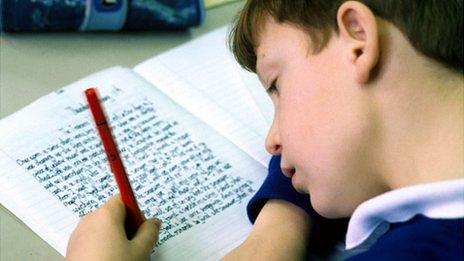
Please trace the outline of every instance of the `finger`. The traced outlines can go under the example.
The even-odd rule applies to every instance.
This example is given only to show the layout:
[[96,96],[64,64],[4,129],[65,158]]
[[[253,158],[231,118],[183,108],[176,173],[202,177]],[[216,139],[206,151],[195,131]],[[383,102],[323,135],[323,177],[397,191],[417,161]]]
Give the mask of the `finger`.
[[139,228],[133,239],[131,241],[133,245],[134,249],[137,253],[142,253],[147,256],[151,250],[158,239],[161,222],[159,219],[155,218],[145,220]]
[[119,194],[113,195],[115,196],[110,197],[108,201],[102,206],[102,209],[104,209],[109,212],[109,213],[115,221],[119,224],[124,224],[124,223],[126,216],[126,209],[123,203]]

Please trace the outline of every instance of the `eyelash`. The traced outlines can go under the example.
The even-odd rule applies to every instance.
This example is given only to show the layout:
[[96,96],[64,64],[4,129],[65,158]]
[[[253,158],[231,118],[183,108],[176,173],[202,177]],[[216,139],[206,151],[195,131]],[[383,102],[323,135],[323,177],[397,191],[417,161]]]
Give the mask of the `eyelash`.
[[271,94],[278,94],[278,89],[276,84],[277,80],[277,79],[273,81],[267,90],[268,93]]

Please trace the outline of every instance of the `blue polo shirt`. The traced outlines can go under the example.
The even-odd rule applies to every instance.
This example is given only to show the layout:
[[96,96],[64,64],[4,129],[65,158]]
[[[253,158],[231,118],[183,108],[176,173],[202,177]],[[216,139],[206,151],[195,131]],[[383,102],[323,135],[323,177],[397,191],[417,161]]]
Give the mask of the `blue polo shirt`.
[[334,248],[339,241],[345,239],[344,249],[341,253],[330,256],[334,259],[347,259],[352,261],[365,260],[464,260],[464,179],[446,181],[412,186],[391,191],[370,199],[357,207],[349,221],[347,219],[333,220],[326,219],[317,214],[310,205],[309,196],[300,194],[294,190],[289,179],[282,174],[280,168],[280,157],[273,157],[269,165],[269,173],[262,186],[250,201],[247,208],[249,219],[253,223],[267,200],[272,199],[279,199],[291,202],[305,210],[311,218],[313,223],[313,233],[308,248],[309,252],[323,255],[334,252]]

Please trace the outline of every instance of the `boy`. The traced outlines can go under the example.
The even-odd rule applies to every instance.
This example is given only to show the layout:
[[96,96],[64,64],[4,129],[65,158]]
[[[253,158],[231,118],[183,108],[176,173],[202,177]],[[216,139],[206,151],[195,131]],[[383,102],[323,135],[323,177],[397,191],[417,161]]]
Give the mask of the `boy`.
[[[330,237],[332,224],[316,215],[314,211],[327,218],[351,217],[346,234],[346,248],[357,250],[350,258],[354,260],[386,259],[424,259],[463,260],[464,230],[464,112],[462,0],[441,1],[437,0],[371,0],[355,1],[251,0],[246,3],[232,33],[232,48],[237,59],[242,66],[257,73],[275,105],[275,118],[266,141],[266,149],[275,156],[271,161],[268,179],[249,205],[249,215],[254,224],[251,234],[243,244],[229,254],[225,259],[246,259],[284,260],[301,259],[319,236]],[[120,201],[112,199],[109,204],[83,220],[71,237],[68,249],[68,257],[79,257],[80,252],[98,252],[102,258],[109,249],[99,249],[97,244],[88,244],[79,238],[107,220],[119,220],[111,226],[94,234],[94,238],[114,241],[139,257],[147,253],[156,237],[156,225],[142,226],[139,233],[146,240],[124,241],[120,235],[124,217]],[[292,189],[290,183],[299,192],[311,195],[310,203]],[[118,230],[119,236],[104,236]],[[279,170],[279,161],[281,170],[287,178],[283,178]]]

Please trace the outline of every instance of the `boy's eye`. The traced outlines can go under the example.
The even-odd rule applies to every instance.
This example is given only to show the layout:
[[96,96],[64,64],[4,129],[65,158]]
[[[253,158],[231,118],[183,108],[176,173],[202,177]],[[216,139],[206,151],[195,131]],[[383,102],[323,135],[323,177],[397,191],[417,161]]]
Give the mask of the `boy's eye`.
[[269,95],[276,94],[278,94],[278,89],[276,85],[277,80],[274,80],[267,90],[266,90]]

